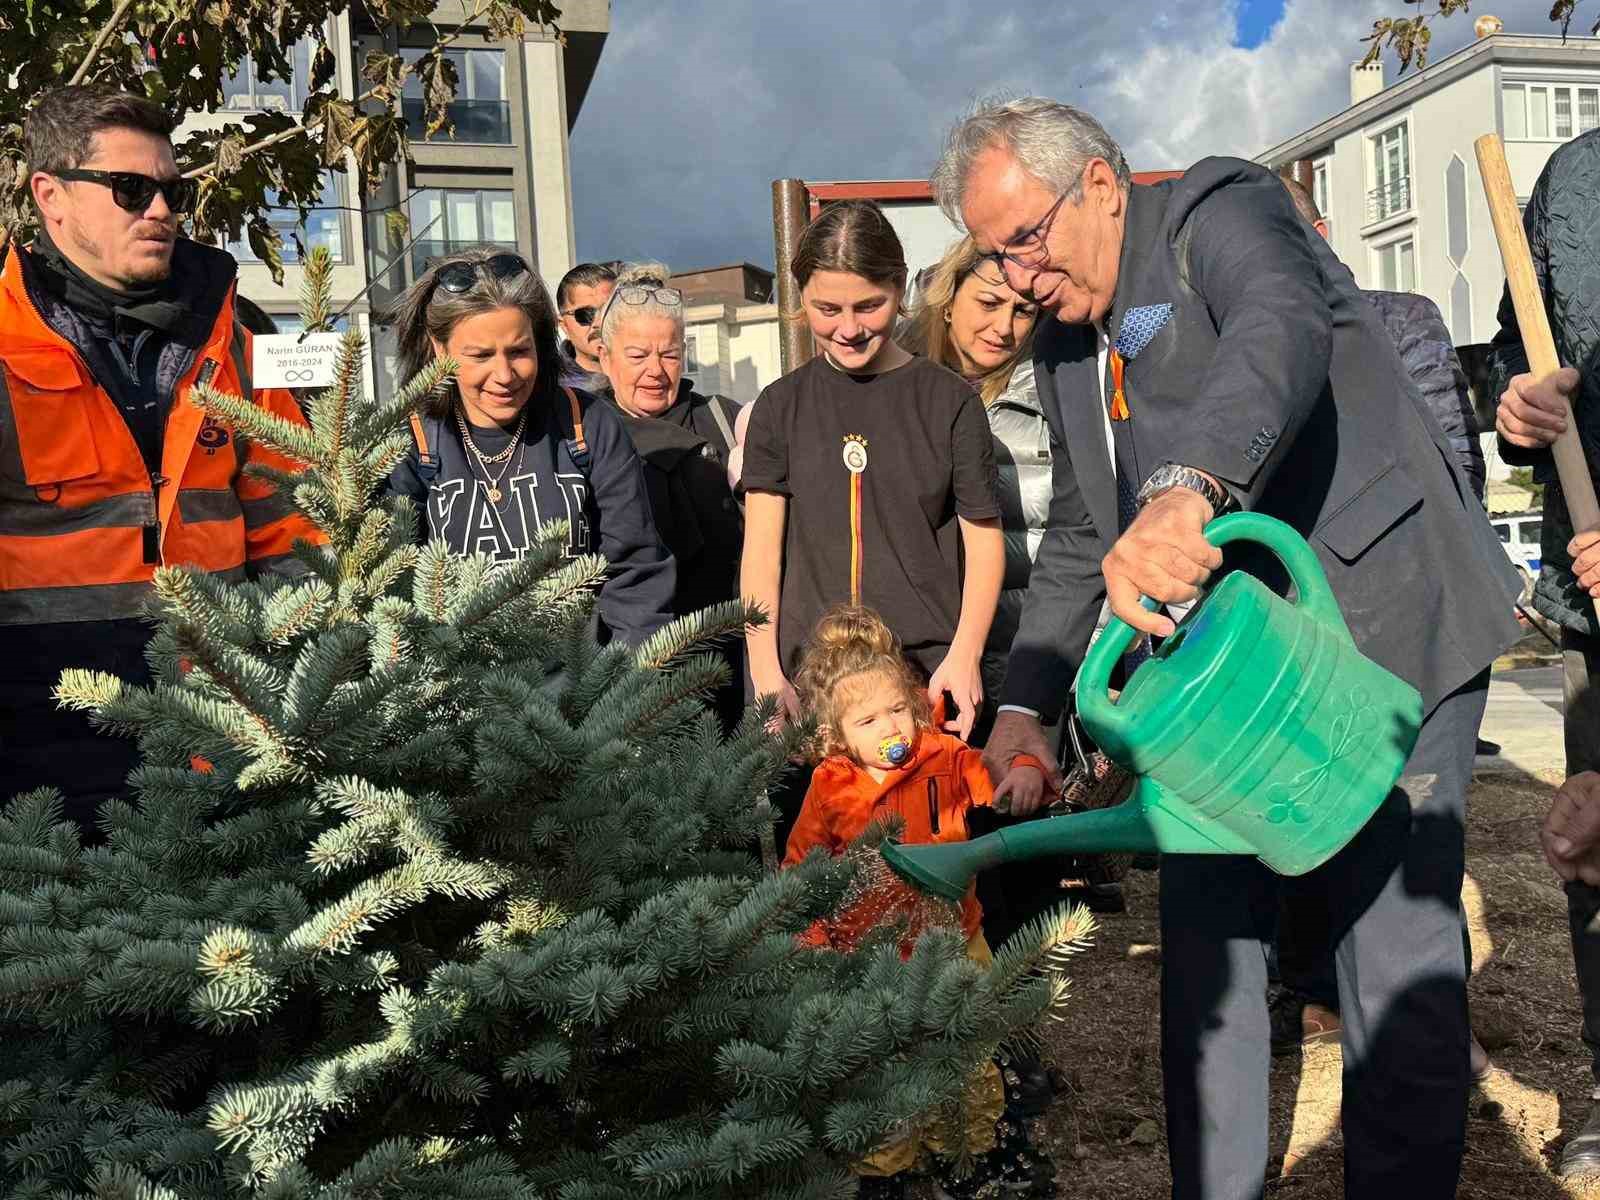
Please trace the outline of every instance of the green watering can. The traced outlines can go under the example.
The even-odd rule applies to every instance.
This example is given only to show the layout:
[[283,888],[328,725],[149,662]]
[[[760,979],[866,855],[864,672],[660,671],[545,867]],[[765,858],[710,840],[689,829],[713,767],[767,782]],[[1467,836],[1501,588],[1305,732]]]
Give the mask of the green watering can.
[[1331,858],[1357,834],[1392,789],[1417,739],[1423,711],[1419,692],[1358,652],[1313,551],[1290,526],[1259,513],[1237,513],[1211,521],[1204,534],[1217,547],[1241,540],[1259,541],[1282,561],[1294,583],[1299,602],[1290,604],[1244,571],[1232,571],[1206,593],[1153,655],[1138,668],[1115,703],[1107,695],[1111,672],[1136,635],[1120,618],[1111,621],[1087,653],[1077,683],[1077,713],[1106,755],[1138,777],[1131,797],[1116,807],[1026,822],[965,842],[924,845],[883,844],[882,854],[895,873],[925,891],[954,901],[962,897],[974,873],[1002,863],[1062,853],[1124,852],[1253,855],[1282,875],[1302,875]]

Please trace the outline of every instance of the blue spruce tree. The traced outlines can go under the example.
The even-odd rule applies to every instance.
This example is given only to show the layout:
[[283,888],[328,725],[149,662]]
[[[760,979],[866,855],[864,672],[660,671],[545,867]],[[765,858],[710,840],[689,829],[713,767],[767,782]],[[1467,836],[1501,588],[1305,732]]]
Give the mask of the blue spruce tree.
[[[328,537],[296,548],[303,575],[235,584],[173,566],[156,574],[152,688],[78,670],[64,675],[57,696],[143,751],[127,797],[102,809],[103,844],[86,849],[50,790],[15,797],[0,816],[0,1181],[9,1197],[551,1200],[853,1196],[850,1162],[906,1128],[950,1114],[976,1067],[1063,1001],[1060,962],[1086,931],[1082,919],[1062,912],[1014,937],[987,971],[966,958],[958,930],[928,931],[904,961],[892,928],[847,953],[801,947],[794,935],[834,909],[861,868],[861,854],[771,874],[752,851],[765,821],[758,798],[791,747],[767,735],[758,710],[727,740],[701,701],[728,671],[711,646],[761,616],[734,602],[679,621],[636,650],[596,644],[588,619],[603,561],[564,558],[562,528],[510,566],[416,545],[417,513],[405,499],[373,499],[408,446],[407,416],[420,397],[449,384],[450,363],[438,363],[382,404],[360,400],[362,337],[345,334],[335,384],[310,402],[308,429],[214,391],[198,398],[212,414],[306,465],[274,480]],[[327,313],[326,256],[312,260],[311,320]]]

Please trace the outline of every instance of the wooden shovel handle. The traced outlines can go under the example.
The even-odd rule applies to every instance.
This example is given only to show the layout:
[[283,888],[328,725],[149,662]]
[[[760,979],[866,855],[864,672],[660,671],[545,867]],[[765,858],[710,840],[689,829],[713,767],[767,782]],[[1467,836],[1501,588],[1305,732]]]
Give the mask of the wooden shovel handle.
[[[1500,135],[1490,133],[1477,139],[1474,147],[1531,375],[1540,378],[1560,368],[1544,301],[1538,283]],[[1600,511],[1592,475],[1569,407],[1566,428],[1551,447],[1564,497],[1576,532],[1600,529]]]

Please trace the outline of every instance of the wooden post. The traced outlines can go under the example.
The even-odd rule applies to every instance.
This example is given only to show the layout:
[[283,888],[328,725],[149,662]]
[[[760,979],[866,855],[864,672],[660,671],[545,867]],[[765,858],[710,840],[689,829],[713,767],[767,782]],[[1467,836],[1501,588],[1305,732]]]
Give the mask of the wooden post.
[[[1531,375],[1542,377],[1561,368],[1539,286],[1500,135],[1488,134],[1476,139],[1475,151]],[[1593,480],[1570,408],[1566,427],[1551,448],[1575,533],[1600,529],[1600,511]]]
[[[1311,159],[1299,159],[1293,165],[1293,172],[1292,177],[1305,188],[1308,193],[1315,196],[1315,177],[1314,164]],[[1325,218],[1328,214],[1322,214]]]
[[790,265],[800,236],[808,223],[807,193],[804,183],[797,179],[780,179],[772,182],[773,227],[775,254],[775,271],[779,317],[781,366],[786,375],[814,356],[814,343],[805,320],[797,318],[802,308],[798,286],[790,271]]

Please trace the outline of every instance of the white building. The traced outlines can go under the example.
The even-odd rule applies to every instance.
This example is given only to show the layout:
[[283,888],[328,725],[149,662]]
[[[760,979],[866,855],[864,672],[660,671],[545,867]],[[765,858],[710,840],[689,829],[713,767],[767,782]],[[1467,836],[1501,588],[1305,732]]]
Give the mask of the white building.
[[[1557,146],[1600,125],[1600,39],[1494,33],[1386,87],[1382,65],[1351,69],[1351,106],[1310,129],[1263,152],[1256,161],[1306,182],[1330,225],[1332,246],[1363,288],[1418,291],[1436,301],[1458,346],[1489,342],[1497,329],[1504,274],[1473,149],[1474,140],[1489,131],[1502,134],[1519,204],[1525,204],[1543,166]],[[1492,478],[1505,476],[1490,439],[1485,439]]]
[[696,389],[703,394],[721,394],[742,404],[752,402],[762,389],[782,375],[779,328],[779,309],[777,303],[724,303],[690,304],[685,310],[685,374],[695,381]]

